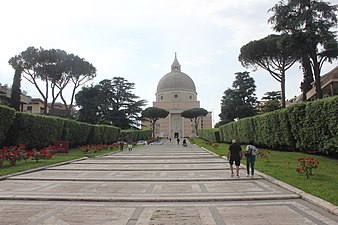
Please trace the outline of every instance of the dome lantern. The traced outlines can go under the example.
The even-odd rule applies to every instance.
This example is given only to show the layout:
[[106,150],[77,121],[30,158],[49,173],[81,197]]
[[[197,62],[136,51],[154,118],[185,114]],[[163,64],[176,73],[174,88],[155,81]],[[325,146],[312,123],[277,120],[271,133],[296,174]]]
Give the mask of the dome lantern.
[[175,51],[175,58],[171,66],[171,71],[181,71],[181,66],[178,61],[177,59],[177,55]]

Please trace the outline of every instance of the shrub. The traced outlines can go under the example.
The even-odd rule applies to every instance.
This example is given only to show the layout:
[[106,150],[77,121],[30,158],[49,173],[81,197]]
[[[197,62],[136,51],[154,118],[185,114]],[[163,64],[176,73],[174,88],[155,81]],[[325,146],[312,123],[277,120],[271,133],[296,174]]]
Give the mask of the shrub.
[[48,147],[44,147],[38,151],[35,147],[32,151],[28,152],[29,156],[34,160],[37,162],[42,159],[49,159],[53,157],[57,152],[57,148],[55,146],[49,145]]
[[[15,166],[17,161],[21,161],[23,159],[25,160],[29,158],[26,153],[25,151],[25,147],[24,145],[20,145],[18,146],[10,146],[8,147],[4,146],[1,150],[0,148],[1,159],[2,161],[5,160],[9,161],[10,166]],[[2,165],[3,161],[2,163],[1,161],[1,167]]]
[[117,141],[119,137],[120,130],[121,129],[114,126],[104,125],[91,125],[90,124],[91,128],[90,132],[88,136],[87,143],[92,144],[108,144],[113,143]]
[[306,177],[308,179],[310,175],[313,175],[313,169],[317,168],[319,164],[319,162],[312,157],[308,158],[299,158],[298,161],[298,167],[296,169],[297,172],[301,174],[304,174]]
[[270,150],[265,151],[263,150],[262,150],[258,152],[258,157],[262,158],[263,160],[264,158],[266,163],[270,163],[270,159],[273,155]]
[[55,146],[51,146],[45,147],[39,150],[38,151],[35,147],[33,150],[27,150],[25,146],[22,144],[18,145],[20,146],[11,146],[7,147],[5,146],[1,149],[0,150],[0,158],[1,162],[0,163],[0,167],[3,165],[3,161],[6,160],[8,161],[10,166],[15,166],[17,162],[23,160],[27,161],[30,157],[38,162],[38,160],[48,158],[52,158],[57,151],[57,149]]
[[3,142],[6,138],[6,134],[12,124],[14,118],[15,112],[15,110],[11,108],[4,106],[0,105],[0,141],[0,145],[1,147]]
[[116,143],[109,145],[105,144],[91,145],[84,145],[79,147],[83,153],[94,153],[99,152],[104,149],[111,148],[115,148],[119,147],[119,144],[117,143]]
[[145,140],[152,137],[152,130],[148,129],[141,129],[143,130],[138,130],[138,139],[136,140]]
[[302,151],[318,152],[331,153],[338,153],[338,96],[333,97],[306,103],[297,103],[285,109],[275,111],[254,117],[246,118],[220,126],[219,129],[222,142],[230,142],[233,137],[244,143],[248,143],[251,139],[257,146],[268,147],[283,150],[292,150],[296,149]]
[[220,142],[220,135],[219,130],[218,128],[215,128],[211,129],[199,129],[198,131],[199,137],[212,143],[216,143]]
[[17,112],[11,127],[8,132],[6,143],[9,145],[16,145],[23,144],[31,149],[35,147],[40,148],[52,144],[54,140],[60,140],[62,134],[63,126],[63,119],[56,117],[52,117],[40,115],[36,115],[27,113],[23,113]]
[[64,119],[64,123],[62,135],[61,140],[65,140],[69,141],[70,146],[75,146],[79,145],[86,144],[91,127],[89,124],[68,119]]
[[128,129],[130,130],[121,130],[119,139],[122,140],[129,141],[144,140],[152,137],[152,131],[147,129],[148,130],[134,130]]

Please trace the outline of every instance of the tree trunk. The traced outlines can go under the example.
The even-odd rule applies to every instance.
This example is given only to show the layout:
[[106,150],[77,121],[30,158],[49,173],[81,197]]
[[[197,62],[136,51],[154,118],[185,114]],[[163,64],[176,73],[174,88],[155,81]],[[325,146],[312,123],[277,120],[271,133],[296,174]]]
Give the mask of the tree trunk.
[[281,80],[280,85],[281,83],[281,98],[282,108],[285,108],[286,107],[285,98],[285,71],[282,72]]
[[301,61],[303,73],[303,81],[301,85],[302,95],[302,100],[305,101],[306,101],[306,94],[312,87],[312,82],[314,81],[313,74],[312,69],[311,71],[311,66],[310,61],[307,55],[303,55]]
[[320,68],[319,64],[316,60],[316,62],[314,62],[314,67],[313,65],[314,73],[315,81],[316,95],[316,99],[322,99],[323,97],[323,95],[321,87],[321,83]]
[[72,116],[72,102],[69,107],[68,107],[67,103],[62,94],[62,91],[60,94],[61,101],[62,100],[66,110],[68,116]]
[[198,118],[200,117],[196,118],[195,119],[195,133],[198,138],[198,131],[199,119]]
[[152,137],[155,138],[155,125],[156,121],[152,122]]
[[48,113],[47,109],[48,107],[48,82],[46,79],[46,94],[44,100],[44,109],[43,114],[47,115]]

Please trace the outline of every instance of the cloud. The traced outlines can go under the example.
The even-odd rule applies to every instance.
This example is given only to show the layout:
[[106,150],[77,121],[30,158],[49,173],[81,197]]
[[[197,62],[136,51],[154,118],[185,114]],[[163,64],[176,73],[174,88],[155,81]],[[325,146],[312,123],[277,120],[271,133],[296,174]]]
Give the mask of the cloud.
[[[154,100],[157,84],[163,75],[170,72],[170,66],[174,58],[174,52],[178,52],[178,59],[182,66],[182,71],[188,74],[194,80],[202,106],[208,109],[214,109],[216,115],[220,109],[220,100],[225,89],[231,86],[235,73],[245,71],[237,59],[240,47],[253,40],[262,38],[273,32],[267,21],[270,16],[267,12],[276,2],[269,0],[127,0],[102,0],[98,1],[90,0],[61,0],[52,2],[43,0],[6,0],[1,2],[0,26],[2,30],[2,40],[0,44],[0,82],[11,85],[14,71],[7,63],[10,58],[31,46],[48,48],[59,48],[84,58],[96,67],[98,76],[93,82],[97,83],[103,79],[111,78],[115,76],[123,76],[130,82],[135,83],[135,93],[143,99],[147,99],[150,104]],[[277,90],[279,85],[263,69],[251,73],[256,81],[258,95],[270,90]],[[287,76],[287,97],[292,96],[298,93],[301,74],[296,66]],[[23,88],[35,97],[39,96],[34,87],[23,82]],[[337,4],[338,0],[330,1]]]

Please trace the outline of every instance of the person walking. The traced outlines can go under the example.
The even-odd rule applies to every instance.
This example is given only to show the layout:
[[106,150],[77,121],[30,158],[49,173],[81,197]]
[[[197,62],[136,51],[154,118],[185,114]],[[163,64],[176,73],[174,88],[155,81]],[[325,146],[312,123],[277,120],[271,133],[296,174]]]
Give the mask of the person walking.
[[180,143],[180,138],[178,136],[177,141],[178,146]]
[[251,176],[254,177],[254,165],[256,160],[256,156],[258,153],[258,152],[257,148],[253,145],[253,141],[249,141],[249,145],[247,145],[245,153],[246,160],[247,176],[248,178],[250,175],[250,167],[251,169]]
[[240,145],[236,140],[237,139],[233,139],[232,142],[232,143],[229,148],[229,153],[228,157],[230,166],[231,176],[232,177],[234,177],[234,171],[233,165],[235,162],[236,170],[236,177],[239,178],[239,170],[240,162],[242,155],[242,149]]
[[128,151],[132,151],[133,149],[133,144],[130,142],[128,145]]
[[185,138],[184,138],[182,143],[184,147],[187,147],[187,142]]
[[119,142],[120,150],[121,151],[123,151],[124,143],[125,142],[121,141]]

